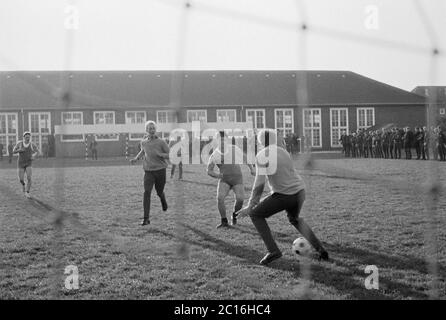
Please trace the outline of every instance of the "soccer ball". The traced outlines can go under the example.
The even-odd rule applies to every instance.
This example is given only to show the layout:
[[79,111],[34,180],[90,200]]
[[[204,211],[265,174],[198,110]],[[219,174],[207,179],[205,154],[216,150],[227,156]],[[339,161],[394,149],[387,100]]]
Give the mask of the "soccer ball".
[[295,239],[292,245],[292,252],[299,256],[307,256],[311,253],[312,249],[310,244],[305,238],[301,237]]

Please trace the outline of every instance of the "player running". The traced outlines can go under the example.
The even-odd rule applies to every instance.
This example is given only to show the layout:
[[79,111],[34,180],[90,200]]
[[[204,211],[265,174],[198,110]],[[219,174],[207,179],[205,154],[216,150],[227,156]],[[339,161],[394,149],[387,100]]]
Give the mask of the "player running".
[[[235,197],[234,210],[232,216],[232,224],[235,225],[237,221],[235,213],[242,208],[244,200],[244,190],[243,177],[240,164],[239,164],[242,160],[246,164],[246,156],[237,146],[227,143],[224,132],[221,130],[220,135],[221,141],[220,146],[215,149],[209,159],[207,167],[207,174],[212,177],[218,179],[217,194],[217,202],[218,208],[221,218],[221,222],[216,228],[229,227],[226,212],[225,200],[228,195],[230,190],[233,190]],[[252,175],[255,175],[255,169],[251,164],[247,164]],[[219,174],[214,171],[216,165],[219,169]]]
[[164,140],[157,137],[156,132],[156,123],[153,121],[147,121],[145,127],[147,134],[141,142],[141,151],[137,154],[135,158],[129,161],[133,164],[145,155],[143,162],[143,168],[145,172],[144,177],[144,200],[143,198],[144,216],[141,225],[144,226],[150,224],[150,211],[151,193],[154,185],[158,196],[160,198],[163,211],[167,211],[168,207],[164,192],[164,188],[166,183],[166,169],[168,165],[169,153],[169,148],[167,144]]
[[[290,156],[287,151],[282,148],[277,146],[277,136],[275,132],[271,130],[261,130],[258,134],[258,143],[265,147],[256,154],[256,175],[248,205],[248,206],[237,213],[239,217],[249,215],[254,225],[259,233],[267,248],[268,252],[259,263],[265,265],[281,257],[281,252],[272,236],[270,229],[267,223],[266,219],[283,210],[287,212],[289,221],[309,242],[316,250],[319,254],[319,259],[324,260],[328,260],[328,254],[309,226],[299,216],[305,197],[305,185],[303,180],[296,172]],[[260,201],[260,198],[264,189],[266,176],[271,189],[272,194]]]
[[[17,166],[18,168],[18,176],[19,180],[22,185],[22,190],[24,194],[27,198],[30,198],[30,192],[32,181],[32,162],[39,154],[38,148],[35,144],[30,141],[31,137],[31,133],[27,131],[23,136],[25,138],[17,143],[13,150],[13,154],[18,154]],[[27,179],[27,184],[25,185],[24,177],[26,173]]]

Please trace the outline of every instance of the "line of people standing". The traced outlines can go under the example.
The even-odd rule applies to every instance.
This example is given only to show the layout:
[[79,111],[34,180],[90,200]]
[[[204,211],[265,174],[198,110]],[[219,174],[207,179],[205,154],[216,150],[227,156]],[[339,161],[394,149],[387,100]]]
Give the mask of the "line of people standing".
[[376,130],[366,130],[360,129],[356,132],[352,132],[349,134],[344,133],[339,140],[343,148],[343,153],[346,157],[359,158],[371,158],[402,159],[402,149],[405,154],[405,159],[413,159],[412,150],[415,149],[417,160],[430,160],[431,150],[434,160],[446,161],[446,133],[439,127],[428,129],[425,127],[416,127],[413,132],[409,127],[401,128],[393,127],[395,128]]

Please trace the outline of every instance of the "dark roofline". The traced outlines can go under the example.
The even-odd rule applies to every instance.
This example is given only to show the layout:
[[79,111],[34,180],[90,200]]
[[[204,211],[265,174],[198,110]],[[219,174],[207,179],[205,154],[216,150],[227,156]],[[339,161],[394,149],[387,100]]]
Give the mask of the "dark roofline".
[[[193,81],[195,76],[199,84],[194,86],[194,82],[185,81],[185,91],[182,102],[185,107],[252,106],[307,106],[311,107],[326,106],[408,105],[425,105],[425,97],[346,70],[68,70],[54,71],[32,70],[21,70],[19,71],[0,71],[0,78],[8,77],[16,87],[11,89],[8,102],[3,103],[3,109],[18,105],[32,106],[35,101],[34,109],[42,105],[46,108],[57,109],[61,101],[59,95],[65,92],[62,88],[72,83],[72,107],[114,107],[124,106],[133,107],[143,106],[161,108],[169,108],[169,93],[174,82],[188,74]],[[236,95],[232,95],[227,91],[223,93],[210,85],[207,94],[200,95],[198,88],[207,83],[207,77],[222,75],[222,80],[236,78],[238,74],[247,75],[247,80],[235,80],[238,87],[223,85],[224,90],[235,90]],[[130,75],[134,75],[141,79],[154,82],[153,92],[147,95],[147,90],[140,85],[133,87],[136,91],[123,87],[121,81],[131,78]],[[309,90],[310,96],[307,104],[298,104],[295,90],[303,79],[307,79],[312,86]],[[36,95],[26,98],[27,91],[20,92],[21,81],[25,82],[29,88],[34,89]],[[262,79],[266,75],[273,75],[271,91],[265,85]],[[91,86],[101,74],[106,82]],[[88,78],[90,86],[82,88],[83,78]],[[352,84],[353,91],[349,91],[344,83]],[[161,75],[161,83],[156,78],[157,74]],[[8,80],[0,79],[7,86]],[[318,89],[317,85],[322,85],[324,89]],[[69,75],[74,75],[71,83]],[[321,74],[321,83],[317,79]],[[215,92],[213,96],[208,92]]]

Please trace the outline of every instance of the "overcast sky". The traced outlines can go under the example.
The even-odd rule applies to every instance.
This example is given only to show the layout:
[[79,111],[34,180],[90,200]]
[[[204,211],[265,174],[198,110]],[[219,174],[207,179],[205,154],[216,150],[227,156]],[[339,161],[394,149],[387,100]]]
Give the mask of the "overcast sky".
[[[349,70],[410,91],[417,85],[446,85],[446,0],[381,0],[212,0],[190,1],[191,7],[185,10],[184,1],[163,0],[1,0],[0,23],[0,70],[109,70],[204,69],[270,69]],[[431,62],[434,43],[442,50],[436,60],[436,81],[432,82]],[[304,38],[298,30],[304,20],[309,25]]]

